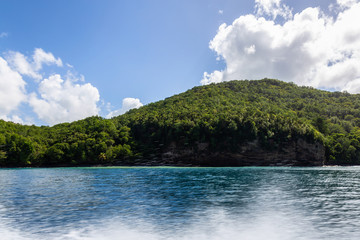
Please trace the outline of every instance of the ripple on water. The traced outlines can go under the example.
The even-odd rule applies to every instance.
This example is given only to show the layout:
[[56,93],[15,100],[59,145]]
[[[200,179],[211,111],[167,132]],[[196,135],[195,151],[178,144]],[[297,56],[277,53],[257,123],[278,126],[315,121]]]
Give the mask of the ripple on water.
[[279,239],[357,239],[360,234],[360,168],[351,167],[335,168],[80,168],[0,170],[0,239],[127,239],[230,239]]

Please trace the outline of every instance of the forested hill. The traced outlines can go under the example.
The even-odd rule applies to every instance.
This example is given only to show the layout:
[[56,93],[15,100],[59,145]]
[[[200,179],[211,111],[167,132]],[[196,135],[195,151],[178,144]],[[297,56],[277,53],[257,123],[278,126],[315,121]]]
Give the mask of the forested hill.
[[102,165],[169,165],[232,166],[255,165],[296,165],[305,166],[327,164],[360,164],[360,96],[347,93],[323,91],[308,87],[300,87],[294,84],[270,79],[249,81],[234,81],[197,87],[175,96],[145,106],[109,120],[98,117],[93,117],[71,123],[65,123],[50,127],[23,126],[0,120],[0,166],[57,166]]

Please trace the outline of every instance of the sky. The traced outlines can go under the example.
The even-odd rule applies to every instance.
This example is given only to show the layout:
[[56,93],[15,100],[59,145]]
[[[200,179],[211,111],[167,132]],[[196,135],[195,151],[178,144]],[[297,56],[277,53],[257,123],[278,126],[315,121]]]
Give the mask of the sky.
[[32,0],[2,0],[0,4],[0,119],[24,124],[49,125],[73,121],[96,115],[109,118],[122,114],[128,110],[178,94],[196,86],[232,80],[275,78],[280,80],[332,91],[344,91],[360,94],[360,0],[162,0]]

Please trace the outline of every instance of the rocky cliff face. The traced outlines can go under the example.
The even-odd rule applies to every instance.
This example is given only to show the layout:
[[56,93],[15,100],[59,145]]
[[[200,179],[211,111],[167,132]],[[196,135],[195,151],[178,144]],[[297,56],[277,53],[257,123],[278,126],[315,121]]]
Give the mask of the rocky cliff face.
[[325,157],[325,147],[320,143],[309,143],[304,140],[300,139],[295,141],[285,143],[272,150],[266,150],[260,146],[259,141],[253,141],[239,147],[236,152],[212,152],[207,143],[198,143],[197,146],[187,147],[178,147],[176,143],[173,143],[162,152],[161,157],[153,159],[151,165],[200,166],[320,166],[324,165]]

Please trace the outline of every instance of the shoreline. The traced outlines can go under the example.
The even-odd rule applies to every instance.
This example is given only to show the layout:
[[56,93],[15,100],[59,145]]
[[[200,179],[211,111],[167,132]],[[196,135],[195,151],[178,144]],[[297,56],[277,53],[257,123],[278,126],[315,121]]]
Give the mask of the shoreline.
[[91,165],[87,166],[52,166],[30,167],[0,167],[0,170],[13,169],[49,169],[72,168],[94,169],[98,168],[109,169],[114,169],[119,168],[117,169],[146,168],[159,169],[170,168],[174,168],[172,169],[179,168],[220,168],[218,169],[225,168],[334,168],[341,167],[339,168],[350,167],[348,168],[359,167],[360,169],[360,165],[334,165],[312,166],[258,166],[254,166],[256,165],[250,166],[195,166],[163,165],[152,165],[154,166],[148,165]]

